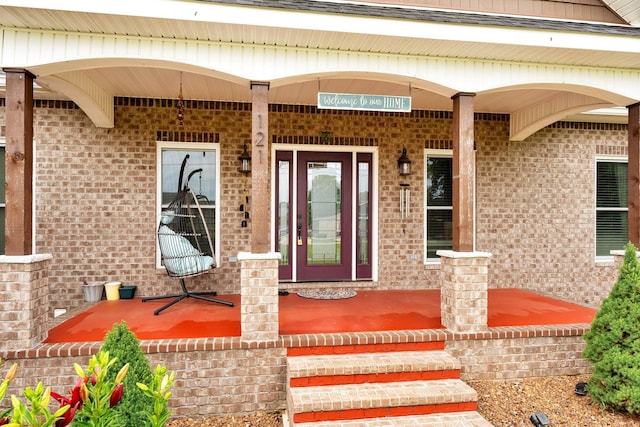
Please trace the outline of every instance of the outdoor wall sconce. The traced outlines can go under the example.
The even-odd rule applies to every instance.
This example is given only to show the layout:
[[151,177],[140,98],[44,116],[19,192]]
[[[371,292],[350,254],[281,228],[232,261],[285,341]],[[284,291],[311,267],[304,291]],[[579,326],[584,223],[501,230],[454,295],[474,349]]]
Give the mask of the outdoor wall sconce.
[[247,146],[245,142],[242,154],[237,158],[240,160],[241,164],[239,171],[240,172],[244,174],[247,174],[251,172],[251,164],[250,166],[251,157],[247,151]]
[[400,171],[400,176],[409,176],[411,172],[411,161],[407,156],[406,148],[403,148],[402,151],[401,155],[398,160],[398,167]]

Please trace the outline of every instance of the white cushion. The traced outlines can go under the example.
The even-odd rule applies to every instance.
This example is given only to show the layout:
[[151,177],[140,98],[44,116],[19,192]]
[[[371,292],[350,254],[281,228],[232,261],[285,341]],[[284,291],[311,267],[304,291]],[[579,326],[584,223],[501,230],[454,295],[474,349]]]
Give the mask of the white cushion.
[[177,234],[166,225],[161,225],[158,232],[159,243],[165,268],[173,275],[179,276],[184,275],[191,275],[205,271],[213,267],[214,263],[214,259],[210,256],[200,255],[199,251],[184,237]]

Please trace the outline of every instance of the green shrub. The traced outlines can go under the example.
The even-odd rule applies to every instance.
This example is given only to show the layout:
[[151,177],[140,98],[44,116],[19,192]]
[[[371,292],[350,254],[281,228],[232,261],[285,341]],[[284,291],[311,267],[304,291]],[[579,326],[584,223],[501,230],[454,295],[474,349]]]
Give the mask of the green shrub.
[[114,380],[117,373],[126,363],[130,364],[129,371],[124,381],[126,391],[119,405],[113,409],[126,416],[126,427],[139,427],[148,425],[148,417],[149,409],[153,407],[154,403],[153,399],[136,386],[137,381],[144,384],[152,383],[154,377],[148,361],[140,347],[139,341],[135,335],[128,327],[125,321],[115,325],[105,336],[101,351],[109,352],[112,357],[116,358],[116,363],[110,373],[114,377],[109,379]]
[[637,258],[635,245],[628,243],[625,247],[625,255],[618,279],[607,298],[603,302],[591,325],[590,330],[584,336],[586,343],[584,357],[593,363],[593,372],[588,383],[588,389],[593,401],[605,407],[640,415],[640,342],[640,264]]

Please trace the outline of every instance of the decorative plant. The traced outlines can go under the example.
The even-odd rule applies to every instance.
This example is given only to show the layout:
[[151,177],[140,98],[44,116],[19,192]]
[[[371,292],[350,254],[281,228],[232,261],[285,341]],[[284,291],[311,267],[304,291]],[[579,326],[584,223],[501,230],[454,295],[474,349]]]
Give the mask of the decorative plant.
[[[45,388],[41,381],[34,390],[28,386],[24,391],[25,398],[29,403],[29,407],[15,396],[11,395],[11,401],[12,407],[0,415],[0,425],[11,427],[50,427],[55,425],[57,427],[65,427],[70,423],[65,420],[65,416],[70,408],[66,405],[61,407],[52,414],[48,408],[51,396],[50,388]],[[7,373],[2,383],[0,383],[0,401],[3,400],[9,385],[16,375],[17,369],[17,364],[13,364]]]
[[52,414],[48,408],[51,397],[51,392],[49,388],[45,388],[41,381],[34,390],[28,386],[24,391],[25,399],[30,403],[29,407],[14,395],[11,396],[12,408],[12,415],[10,421],[6,426],[11,427],[49,427],[53,426],[62,427],[69,424],[63,420],[63,415],[69,411],[69,405],[64,405]]
[[[91,357],[86,371],[76,363],[73,368],[79,377],[68,397],[52,392],[41,383],[34,389],[26,388],[23,394],[30,405],[25,404],[15,396],[11,396],[12,407],[0,415],[0,426],[17,427],[65,427],[69,425],[81,427],[107,427],[140,426],[164,427],[171,413],[168,409],[168,401],[171,396],[170,390],[174,381],[174,373],[168,373],[166,367],[157,366],[153,375],[135,336],[123,322],[115,326],[105,337],[103,348],[99,353]],[[0,401],[2,401],[17,370],[17,364],[13,364],[0,384]],[[125,359],[133,361],[124,363],[104,348],[111,347],[123,354]],[[60,407],[52,414],[48,408],[52,397],[60,403]],[[122,410],[127,399],[129,399],[129,406]],[[147,376],[146,382],[136,380]]]
[[168,402],[171,396],[171,392],[169,392],[174,380],[174,372],[168,373],[166,367],[160,366],[156,366],[153,381],[148,385],[138,382],[137,386],[143,391],[145,395],[153,399],[153,413],[148,414],[149,423],[151,427],[164,427],[171,413],[168,409]]
[[62,404],[71,407],[69,421],[73,420],[73,426],[94,427],[117,427],[125,425],[121,415],[116,412],[115,408],[121,400],[123,395],[125,386],[123,382],[129,369],[129,365],[125,365],[120,368],[114,380],[110,380],[110,373],[116,362],[116,358],[111,358],[108,352],[101,351],[90,359],[88,368],[86,372],[77,363],[73,366],[79,378],[71,392],[70,399],[53,392],[52,396]]
[[[4,399],[5,395],[10,384],[16,374],[18,365],[14,363],[5,376],[4,380],[0,384],[0,402]],[[11,412],[11,409],[7,409],[4,413],[0,414],[0,425],[5,425],[9,423],[9,419],[8,417]],[[1,366],[1,359],[0,364]]]
[[584,336],[586,343],[584,357],[593,363],[593,372],[588,384],[588,390],[593,401],[607,407],[635,414],[640,414],[640,343],[640,284],[640,264],[637,258],[637,250],[633,244],[629,243],[625,246],[625,255],[618,279],[607,298],[603,302],[591,325],[590,330]]
[[154,403],[153,399],[145,394],[135,383],[151,384],[154,377],[148,361],[143,353],[138,340],[134,333],[128,327],[126,322],[122,321],[114,326],[105,336],[101,351],[106,351],[117,359],[114,366],[116,370],[109,373],[108,378],[113,379],[118,369],[122,368],[125,364],[129,364],[129,373],[124,380],[124,386],[127,391],[115,411],[121,415],[126,427],[138,427],[146,425],[148,421],[147,416]]

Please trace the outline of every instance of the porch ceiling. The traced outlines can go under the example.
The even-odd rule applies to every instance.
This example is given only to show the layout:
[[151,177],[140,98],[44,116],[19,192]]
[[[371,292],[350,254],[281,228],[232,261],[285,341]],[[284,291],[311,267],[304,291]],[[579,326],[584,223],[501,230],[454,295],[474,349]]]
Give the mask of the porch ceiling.
[[[569,40],[580,31],[553,29],[516,27],[515,31],[526,37],[527,41],[513,41],[502,38],[497,34],[505,29],[481,25],[389,19],[375,15],[366,17],[308,11],[301,13],[289,10],[290,17],[281,10],[252,8],[214,2],[163,2],[174,9],[155,10],[148,1],[131,2],[115,1],[105,4],[80,1],[68,10],[53,10],[51,1],[32,0],[26,8],[21,1],[0,1],[0,27],[37,29],[47,31],[98,34],[113,34],[141,37],[207,41],[265,46],[300,47],[311,50],[362,51],[371,53],[442,58],[465,59],[628,69],[640,69],[640,54],[626,50],[585,49]],[[180,72],[170,69],[119,66],[81,70],[75,78],[96,83],[102,91],[113,96],[162,98],[178,98]],[[270,89],[269,103],[315,105],[320,83],[322,92],[381,93],[392,95],[409,95],[409,86],[359,76],[353,79],[329,78],[318,81],[304,81]],[[481,112],[512,113],[567,93],[559,90],[540,90],[521,89],[478,95],[475,100],[475,109]],[[182,77],[184,99],[207,99],[250,102],[250,88],[211,77],[183,72]],[[451,110],[450,98],[426,90],[412,89],[413,109]],[[358,18],[376,26],[375,31],[352,30],[337,23],[343,20]],[[35,96],[41,98],[65,98],[43,87],[36,90]],[[477,40],[477,30],[491,28],[499,32],[481,42]],[[265,20],[264,13],[281,14],[277,22]],[[617,114],[611,121],[627,122],[624,109],[622,114]],[[335,26],[310,25],[330,18]],[[4,76],[0,75],[0,97],[4,92]],[[590,115],[588,120],[602,120],[600,115]],[[595,32],[612,27],[596,26]],[[549,43],[555,37],[563,42]],[[48,82],[42,77],[43,86]]]
[[640,26],[640,3],[636,0],[602,0],[606,5],[618,15],[628,22],[634,26]]
[[[279,11],[282,17],[276,22],[265,21],[272,9],[253,17],[255,8],[214,4],[218,2],[163,2],[178,4],[182,13],[153,13],[150,2],[141,0],[139,9],[126,7],[120,11],[117,7],[91,10],[90,6],[78,11],[48,9],[51,3],[41,0],[32,0],[29,7],[10,5],[24,2],[1,0],[0,5],[0,27],[21,28],[79,33],[112,34],[186,40],[192,40],[347,51],[360,51],[399,55],[412,55],[453,58],[622,68],[640,68],[640,56],[635,52],[616,51],[616,46],[610,45],[608,49],[586,48],[569,40],[569,36],[581,33],[638,36],[640,32],[633,32],[629,27],[589,23],[574,23],[565,27],[552,20],[492,16],[485,24],[481,18],[485,15],[457,13],[462,17],[457,23],[456,12],[448,12],[445,22],[437,22],[439,15],[416,20],[380,17],[378,13],[370,16],[349,16],[345,14],[309,12],[301,13]],[[483,29],[510,29],[515,32],[513,40],[497,37],[498,33],[483,39],[475,38],[476,30]],[[635,0],[609,0],[608,3],[629,3],[615,10],[621,12],[626,10],[629,17],[640,16],[640,7]],[[353,22],[346,19],[367,21],[354,29],[341,24],[339,19],[343,19],[345,24]],[[369,6],[373,10],[384,11],[385,7]],[[336,24],[324,28],[319,24],[328,22]],[[299,24],[291,21],[297,17],[304,17]],[[366,31],[367,24],[375,26],[372,30]],[[116,6],[127,2],[113,1]],[[528,40],[522,39],[524,31]]]

